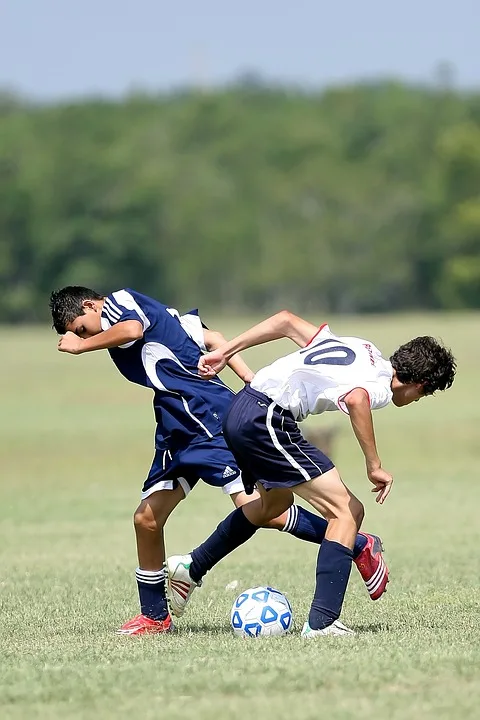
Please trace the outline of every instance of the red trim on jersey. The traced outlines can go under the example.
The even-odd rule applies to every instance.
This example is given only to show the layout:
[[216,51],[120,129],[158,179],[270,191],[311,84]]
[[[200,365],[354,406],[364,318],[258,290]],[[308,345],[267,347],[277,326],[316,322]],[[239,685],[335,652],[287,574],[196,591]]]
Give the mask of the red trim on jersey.
[[371,407],[371,400],[369,392],[364,388],[360,386],[358,386],[353,388],[346,393],[337,400],[337,405],[340,410],[346,414],[349,415],[349,413],[344,410],[341,406],[342,401],[344,403],[345,398],[354,390],[357,389],[361,389],[365,391],[367,395],[369,401],[370,409]]
[[315,338],[328,324],[329,323],[323,323],[319,328],[315,334],[313,336],[307,343],[305,347],[306,347],[312,343]]

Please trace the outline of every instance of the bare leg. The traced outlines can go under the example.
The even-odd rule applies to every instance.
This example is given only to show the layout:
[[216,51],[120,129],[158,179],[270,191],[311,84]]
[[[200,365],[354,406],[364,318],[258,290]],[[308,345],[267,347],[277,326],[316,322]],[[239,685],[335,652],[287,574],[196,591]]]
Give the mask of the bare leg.
[[164,527],[170,514],[185,496],[183,490],[180,486],[173,490],[163,490],[156,492],[141,502],[134,515],[134,523],[136,536],[139,567],[148,571],[153,571],[162,569],[165,560]]
[[[258,527],[275,527],[279,526],[279,529],[283,529],[284,524],[280,527],[281,520],[278,516],[286,515],[286,512],[293,502],[293,494],[290,489],[277,488],[267,491],[258,483],[258,488],[255,494],[256,496],[254,500],[236,505],[242,507],[246,518],[254,525]],[[277,520],[277,525],[269,525],[273,520]],[[239,493],[247,498],[250,497],[243,493]]]
[[323,635],[324,631],[345,634],[349,634],[348,628],[335,628],[334,624],[340,615],[351,569],[352,551],[358,530],[363,519],[363,506],[344,484],[337,470],[333,469],[308,482],[295,486],[294,492],[306,500],[327,519],[328,525],[324,542],[320,545],[316,570],[316,585],[308,620],[302,632],[308,637]]
[[[231,495],[231,499],[236,507],[241,507],[252,501],[260,498],[260,494],[256,489],[251,495],[247,495],[245,492],[241,492]],[[266,521],[262,527],[282,531],[284,528],[288,518],[288,511],[286,510],[278,515],[274,518],[268,521]],[[290,506],[293,502],[293,494],[291,494],[291,499]],[[287,490],[282,492],[288,492]]]
[[328,540],[334,541],[351,549],[353,548],[357,533],[363,520],[364,512],[362,503],[350,492],[341,479],[337,469],[333,469],[310,481],[298,485],[293,488],[294,493],[303,498],[329,522],[325,537]]

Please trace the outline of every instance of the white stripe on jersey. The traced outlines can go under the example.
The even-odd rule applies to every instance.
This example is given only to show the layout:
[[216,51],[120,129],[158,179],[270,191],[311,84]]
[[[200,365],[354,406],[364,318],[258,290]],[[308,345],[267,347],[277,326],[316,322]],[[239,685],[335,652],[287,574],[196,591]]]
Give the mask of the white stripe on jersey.
[[[101,320],[101,326],[103,331],[105,331],[111,328],[114,323],[111,322],[110,319],[102,315]],[[124,349],[125,349],[133,345],[136,341],[135,340],[130,342],[122,344],[123,345],[118,346],[119,348]]]
[[284,448],[283,448],[276,435],[273,427],[272,420],[273,413],[276,403],[272,402],[268,407],[266,419],[266,426],[274,445],[295,469],[299,471],[306,481],[310,481],[311,479],[309,475]]
[[131,294],[125,290],[118,290],[120,291],[113,292],[112,295],[114,299],[117,304],[124,307],[129,310],[132,310],[137,313],[143,325],[144,332],[147,330],[151,323],[141,308]]
[[120,318],[123,312],[120,308],[113,304],[113,303],[108,296],[106,297],[105,298],[105,303],[104,307],[109,310],[111,315],[114,317]]
[[204,339],[204,332],[201,320],[199,316],[192,313],[188,313],[182,316],[180,316],[177,310],[173,308],[167,308],[167,312],[173,317],[177,318],[185,332],[187,333],[200,348],[205,353],[207,350]]
[[179,317],[180,324],[185,331],[199,347],[204,352],[208,351],[205,345],[204,332],[200,317],[192,314],[187,314]]
[[[113,315],[113,311],[106,303],[107,298],[106,298],[103,306],[102,311],[106,317],[101,317],[101,326],[104,331],[108,329],[121,320],[121,314],[118,318]],[[124,349],[131,347],[137,340],[133,340],[118,346],[119,348]],[[103,325],[105,320],[105,326]]]
[[117,323],[120,318],[120,315],[119,317],[115,316],[109,307],[108,307],[105,302],[104,305],[102,309],[102,311],[108,318],[112,324],[113,324]]
[[164,385],[159,378],[156,371],[157,362],[162,359],[170,359],[182,368],[183,371],[194,377],[199,378],[199,376],[187,369],[167,346],[155,342],[149,342],[144,345],[142,349],[142,362],[146,372],[153,386],[160,390],[166,391],[177,396],[181,399],[186,412],[204,431],[210,437],[214,437],[205,426],[191,411],[186,400],[177,392],[171,390]]

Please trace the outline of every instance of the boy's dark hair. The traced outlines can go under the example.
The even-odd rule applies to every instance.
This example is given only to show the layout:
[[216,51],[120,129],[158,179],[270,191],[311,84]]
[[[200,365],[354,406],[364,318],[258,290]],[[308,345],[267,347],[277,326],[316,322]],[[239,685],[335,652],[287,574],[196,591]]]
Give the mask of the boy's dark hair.
[[391,356],[390,360],[398,378],[403,383],[422,383],[425,395],[432,395],[438,390],[445,390],[453,385],[456,369],[456,362],[451,351],[433,337],[427,336],[420,336],[399,347],[395,353]]
[[85,314],[82,304],[85,300],[100,300],[104,297],[92,289],[80,286],[68,286],[51,293],[49,304],[52,315],[54,329],[60,334],[65,334],[66,330],[66,326],[78,317]]

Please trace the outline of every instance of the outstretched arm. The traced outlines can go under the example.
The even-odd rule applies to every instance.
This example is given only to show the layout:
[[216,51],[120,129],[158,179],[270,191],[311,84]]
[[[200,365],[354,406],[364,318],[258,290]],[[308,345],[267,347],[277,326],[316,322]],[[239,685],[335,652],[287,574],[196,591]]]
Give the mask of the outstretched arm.
[[143,326],[139,321],[133,320],[126,320],[117,323],[110,328],[88,338],[83,339],[72,332],[68,332],[60,337],[58,344],[58,351],[77,355],[86,352],[117,347],[125,344],[137,340],[143,336]]
[[376,500],[380,505],[384,502],[390,492],[393,481],[392,475],[382,468],[376,445],[372,414],[368,393],[362,388],[355,388],[345,396],[344,401],[347,406],[352,427],[355,435],[364,455],[366,463],[367,475],[374,486],[372,492],[378,493]]
[[232,340],[224,344],[218,349],[200,358],[199,369],[201,377],[210,378],[222,370],[233,355],[245,349],[281,338],[289,338],[299,346],[304,347],[318,330],[316,326],[288,311],[284,310],[256,325]]
[[[254,375],[253,371],[248,366],[238,354],[233,356],[228,362],[229,366],[243,382],[248,383],[253,379]],[[206,329],[204,331],[204,338],[205,346],[209,352],[218,349],[226,343],[225,337],[219,332]]]

